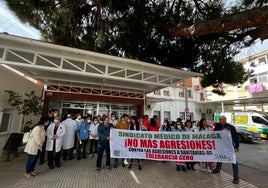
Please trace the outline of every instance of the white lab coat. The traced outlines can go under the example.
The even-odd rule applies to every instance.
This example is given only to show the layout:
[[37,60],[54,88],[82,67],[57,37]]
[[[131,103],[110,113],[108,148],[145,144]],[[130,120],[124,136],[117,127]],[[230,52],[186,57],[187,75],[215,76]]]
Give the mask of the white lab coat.
[[[66,131],[65,128],[61,122],[57,130],[56,134],[58,137],[59,138],[55,140],[56,142],[55,152],[59,152],[62,148],[63,140],[63,136],[64,136]],[[48,128],[47,131],[47,138],[46,147],[46,151],[53,151],[53,139],[52,139],[54,135],[54,130],[55,124],[53,123],[51,123]]]
[[66,132],[64,136],[63,137],[63,149],[70,149],[74,147],[75,132],[76,130],[77,125],[76,121],[70,118],[67,119],[62,122],[62,123],[65,128]]

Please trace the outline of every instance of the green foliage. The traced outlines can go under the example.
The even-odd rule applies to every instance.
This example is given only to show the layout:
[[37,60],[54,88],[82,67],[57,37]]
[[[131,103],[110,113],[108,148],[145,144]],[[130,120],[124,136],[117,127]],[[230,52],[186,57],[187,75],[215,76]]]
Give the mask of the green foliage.
[[24,125],[24,120],[26,115],[32,115],[37,116],[41,114],[43,110],[43,102],[42,97],[36,95],[35,91],[30,91],[30,93],[25,93],[24,96],[22,96],[18,93],[11,90],[5,90],[9,95],[8,102],[11,106],[15,107],[18,111],[18,113],[23,115],[22,121],[22,125],[23,125],[21,130],[22,132],[26,132],[28,131],[26,130],[30,128],[32,124],[32,120],[27,121]]
[[6,0],[8,6],[18,17],[21,20],[28,23],[41,31],[44,40],[50,41],[60,44],[113,55],[135,59],[165,66],[189,70],[204,73],[203,81],[202,83],[204,87],[212,85],[217,93],[224,94],[222,88],[223,83],[230,84],[235,84],[240,83],[244,80],[246,72],[241,66],[236,64],[233,57],[245,46],[249,46],[255,42],[247,36],[247,29],[240,29],[230,32],[188,37],[172,37],[169,32],[170,27],[181,23],[186,24],[193,24],[212,19],[219,18],[223,15],[246,10],[253,7],[259,7],[265,4],[266,0],[260,0],[254,1],[250,0],[244,1],[241,4],[233,5],[230,9],[225,6],[226,1],[218,0],[189,1],[187,0],[126,0],[122,1],[118,0],[83,0],[77,1],[63,0],[59,1],[53,0]]
[[23,98],[23,96],[22,96],[18,93],[11,90],[5,90],[9,95],[8,103],[12,106],[16,108],[18,110],[19,114],[27,115],[31,114],[36,116],[41,114],[43,109],[43,104],[42,106],[43,101],[41,97],[36,95],[35,91],[31,91],[30,93],[25,93]]

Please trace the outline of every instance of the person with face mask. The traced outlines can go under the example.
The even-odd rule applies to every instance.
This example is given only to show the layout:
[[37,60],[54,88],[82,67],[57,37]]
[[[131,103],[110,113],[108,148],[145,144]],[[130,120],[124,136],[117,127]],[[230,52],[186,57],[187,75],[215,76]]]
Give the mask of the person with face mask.
[[[130,119],[128,115],[126,114],[125,113],[122,117],[122,120],[117,123],[116,128],[116,129],[127,130],[129,129],[130,125]],[[115,158],[114,161],[114,168],[117,168],[119,160],[119,158]],[[120,159],[120,160],[122,167],[125,167],[124,158]]]
[[[187,172],[186,165],[187,164],[183,161],[176,161],[176,170],[178,171],[183,170],[181,171]],[[184,132],[185,130],[185,128],[182,122],[181,121],[177,121],[174,127],[174,130],[172,131],[179,132]]]
[[111,116],[110,123],[113,124],[114,128],[115,128],[118,122],[118,120],[116,118],[115,114],[111,114]]
[[81,160],[81,148],[82,150],[82,156],[85,160],[86,156],[86,150],[89,137],[89,133],[91,124],[91,115],[87,115],[84,121],[80,123],[77,127],[76,133],[77,137],[77,140],[79,144],[78,146],[77,159],[80,160]]
[[164,120],[164,122],[161,127],[161,131],[172,131],[172,129],[168,121],[169,120]]
[[55,167],[59,168],[61,167],[60,160],[62,147],[63,141],[63,136],[64,136],[66,131],[64,126],[61,122],[61,116],[56,116],[53,123],[50,124],[47,130],[47,137],[46,148],[48,159],[48,165],[50,169],[54,169]]
[[[90,126],[90,157],[93,157],[95,153],[96,154],[97,154],[98,144],[98,140],[99,138],[98,133],[98,129],[99,123],[96,117],[93,118],[93,122]],[[93,150],[94,148],[94,152]]]
[[34,169],[39,157],[42,150],[42,147],[44,143],[45,139],[45,128],[49,123],[49,119],[45,117],[42,117],[35,127],[33,129],[31,132],[30,138],[25,147],[25,152],[28,153],[28,160],[27,158],[25,177],[28,179],[32,178],[32,177],[37,175],[34,171]]

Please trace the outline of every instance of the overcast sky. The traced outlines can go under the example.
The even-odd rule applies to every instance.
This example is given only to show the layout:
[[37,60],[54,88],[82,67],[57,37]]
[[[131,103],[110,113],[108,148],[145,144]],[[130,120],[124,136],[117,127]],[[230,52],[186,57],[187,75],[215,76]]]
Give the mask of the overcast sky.
[[[0,0],[0,32],[6,32],[12,35],[22,36],[23,37],[35,39],[39,39],[41,38],[40,33],[39,31],[30,26],[26,24],[21,23],[16,17],[14,13],[10,11],[9,10],[3,0]],[[239,60],[244,58],[250,56],[268,49],[268,40],[266,40],[262,42],[259,40],[255,45],[249,48],[243,49],[239,55],[234,59]]]

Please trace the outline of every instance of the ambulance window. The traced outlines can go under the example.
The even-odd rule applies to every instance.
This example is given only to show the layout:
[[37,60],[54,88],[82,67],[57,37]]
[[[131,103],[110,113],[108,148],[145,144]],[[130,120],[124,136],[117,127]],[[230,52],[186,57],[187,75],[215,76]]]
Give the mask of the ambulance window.
[[252,119],[254,123],[262,124],[263,121],[262,118],[261,118],[257,116],[252,116]]

